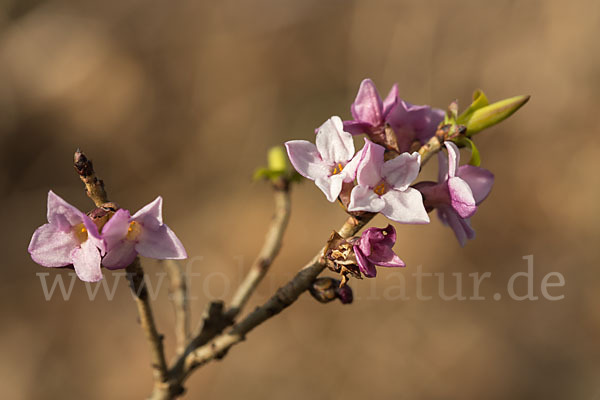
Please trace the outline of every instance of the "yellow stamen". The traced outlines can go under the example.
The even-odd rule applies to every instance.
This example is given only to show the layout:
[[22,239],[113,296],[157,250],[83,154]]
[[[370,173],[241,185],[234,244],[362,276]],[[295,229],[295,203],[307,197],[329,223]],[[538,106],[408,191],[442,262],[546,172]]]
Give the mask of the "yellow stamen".
[[127,240],[131,240],[135,241],[140,234],[142,230],[142,228],[140,224],[134,221],[132,221],[129,226],[128,229],[126,237]]
[[334,168],[332,172],[332,175],[336,175],[342,172],[343,168],[344,167],[340,164],[342,163],[338,163]]
[[75,237],[79,242],[80,243],[82,243],[86,241],[88,237],[87,229],[85,227],[83,223],[73,226],[72,230]]
[[382,182],[373,189],[374,193],[375,193],[381,196],[382,195],[386,192],[386,189],[385,184],[386,183]]

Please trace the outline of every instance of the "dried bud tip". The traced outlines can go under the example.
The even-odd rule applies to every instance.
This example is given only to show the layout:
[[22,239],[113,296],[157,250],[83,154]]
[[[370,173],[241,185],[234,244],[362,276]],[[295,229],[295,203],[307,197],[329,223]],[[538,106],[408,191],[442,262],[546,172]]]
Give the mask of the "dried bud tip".
[[74,166],[78,174],[82,176],[88,176],[93,175],[93,167],[92,163],[79,148],[78,148],[74,154]]

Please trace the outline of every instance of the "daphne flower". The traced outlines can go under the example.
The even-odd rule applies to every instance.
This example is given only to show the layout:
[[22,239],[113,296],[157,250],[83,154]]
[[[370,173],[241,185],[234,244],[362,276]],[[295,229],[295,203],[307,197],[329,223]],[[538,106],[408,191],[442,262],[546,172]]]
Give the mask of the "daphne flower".
[[392,87],[385,100],[382,100],[373,82],[369,79],[364,79],[361,83],[355,100],[351,107],[351,111],[354,121],[344,121],[344,129],[354,135],[365,133],[376,142],[384,141],[384,131],[387,117],[398,101],[398,88],[396,84]]
[[438,209],[438,215],[442,222],[452,228],[460,244],[464,246],[467,239],[474,239],[475,233],[470,224],[470,218],[476,211],[479,204],[487,197],[491,190],[494,178],[493,174],[485,169],[469,165],[459,166],[460,156],[459,150],[453,142],[444,142],[449,154],[447,158],[442,152],[438,153],[439,164],[438,183],[430,182],[421,182],[414,186],[423,194],[425,207],[430,210],[434,208]]
[[329,201],[333,202],[340,194],[343,182],[351,182],[355,180],[356,169],[360,156],[355,154],[354,144],[351,135],[343,130],[343,123],[339,117],[334,116],[329,119],[318,129],[316,137],[316,145],[308,141],[298,140],[289,141],[285,143],[290,161],[296,170],[303,176],[313,181],[323,192]]
[[105,225],[102,230],[102,236],[106,243],[107,253],[102,261],[102,265],[110,269],[124,268],[131,264],[138,254],[146,257],[160,259],[183,259],[188,257],[182,244],[171,229],[162,222],[162,197],[159,196],[152,202],[141,209],[132,216],[126,209],[119,209]]
[[352,189],[348,211],[357,211],[380,212],[391,220],[404,223],[412,223],[417,224],[429,222],[429,218],[425,210],[420,192],[408,186],[416,179],[419,172],[420,164],[420,155],[416,153],[404,153],[391,160],[384,162],[384,148],[365,139],[365,147],[361,150],[362,158],[357,170],[357,185]]
[[102,279],[100,263],[105,246],[92,219],[74,207],[53,192],[49,190],[47,204],[47,217],[48,223],[41,226],[34,233],[29,244],[28,251],[35,262],[46,267],[61,267],[73,264],[76,274],[82,281],[95,282]]
[[[436,132],[437,127],[444,117],[444,111],[425,105],[413,105],[399,98],[397,83],[393,86],[385,100],[382,101],[373,82],[369,79],[365,79],[361,83],[357,96],[351,108],[354,121],[344,121],[344,129],[353,134],[366,133],[374,142],[385,146],[400,153],[410,150],[413,142],[417,140],[422,144],[426,143]],[[386,125],[390,126],[394,133],[393,137],[388,137],[385,130]]]
[[374,227],[366,229],[353,247],[358,266],[361,272],[367,277],[375,277],[377,272],[375,266],[390,267],[405,267],[404,262],[394,253],[393,249],[396,239],[396,233],[393,225],[389,225],[384,229]]

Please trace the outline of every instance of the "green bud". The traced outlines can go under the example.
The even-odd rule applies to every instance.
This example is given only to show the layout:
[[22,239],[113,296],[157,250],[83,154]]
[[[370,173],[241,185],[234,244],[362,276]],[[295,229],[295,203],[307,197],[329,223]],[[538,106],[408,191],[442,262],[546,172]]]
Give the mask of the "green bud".
[[288,182],[297,182],[301,181],[301,177],[292,167],[288,161],[287,154],[283,146],[276,146],[269,149],[267,156],[267,167],[261,167],[256,169],[253,176],[253,180],[270,180],[274,182],[278,181],[281,178]]
[[489,103],[487,98],[482,90],[478,89],[473,93],[473,100],[471,104],[457,119],[457,123],[464,125],[469,119],[476,110],[488,105]]
[[480,96],[474,100],[474,103],[478,101],[480,105],[477,105],[472,110],[473,104],[459,118],[459,122],[465,125],[467,129],[466,134],[469,137],[504,120],[514,113],[528,101],[530,97],[525,95],[517,96],[499,101],[495,103],[487,105],[481,105],[487,101],[481,91]]
[[276,146],[269,149],[268,154],[268,169],[272,171],[278,171],[283,172],[287,170],[288,168],[287,156],[283,146]]

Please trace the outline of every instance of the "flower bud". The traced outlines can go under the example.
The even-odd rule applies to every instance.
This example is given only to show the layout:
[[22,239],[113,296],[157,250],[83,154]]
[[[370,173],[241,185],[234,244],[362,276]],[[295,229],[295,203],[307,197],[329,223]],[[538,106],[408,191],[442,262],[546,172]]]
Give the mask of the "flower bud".
[[352,303],[353,299],[352,289],[347,285],[341,286],[341,282],[336,279],[328,277],[321,277],[314,281],[309,288],[310,294],[318,301],[322,303],[329,303],[337,298],[344,304],[348,304]]
[[458,123],[466,126],[467,130],[466,135],[470,137],[475,134],[502,121],[507,118],[515,112],[529,100],[530,96],[522,95],[502,100],[492,104],[486,105],[487,99],[483,100],[484,96],[482,92],[474,101],[472,105],[458,118]]
[[288,167],[286,152],[282,146],[276,146],[269,149],[267,158],[268,160],[268,169],[275,172],[285,172]]
[[276,146],[269,149],[267,156],[267,167],[262,167],[255,170],[253,178],[255,180],[269,180],[275,183],[279,181],[287,183],[300,181],[301,177],[292,167],[289,163],[285,149],[281,146]]

